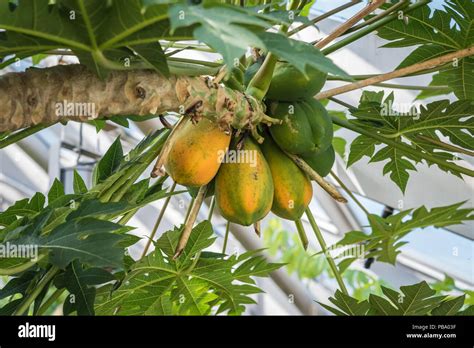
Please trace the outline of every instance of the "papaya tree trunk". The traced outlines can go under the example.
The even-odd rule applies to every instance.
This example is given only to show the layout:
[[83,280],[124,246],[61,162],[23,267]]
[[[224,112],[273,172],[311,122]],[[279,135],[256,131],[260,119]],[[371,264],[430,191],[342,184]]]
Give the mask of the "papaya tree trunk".
[[0,132],[12,131],[39,124],[65,123],[69,120],[85,121],[119,115],[142,115],[161,114],[165,112],[175,112],[188,115],[196,119],[203,117],[216,121],[224,130],[230,130],[230,125],[236,129],[254,129],[255,125],[263,121],[271,122],[270,118],[264,114],[264,106],[254,98],[212,82],[209,77],[190,77],[173,75],[167,78],[152,70],[111,71],[107,78],[102,80],[84,66],[76,64],[74,65],[61,65],[43,69],[31,68],[24,72],[6,74],[0,77]]

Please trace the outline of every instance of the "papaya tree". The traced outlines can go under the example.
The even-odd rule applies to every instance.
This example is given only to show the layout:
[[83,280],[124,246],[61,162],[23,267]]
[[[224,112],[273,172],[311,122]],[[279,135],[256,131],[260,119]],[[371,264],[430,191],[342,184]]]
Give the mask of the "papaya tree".
[[[372,0],[328,34],[311,43],[297,40],[294,35],[362,1],[352,1],[314,18],[308,18],[309,10],[319,3],[307,0],[269,1],[83,0],[0,0],[0,67],[4,69],[50,56],[73,56],[78,63],[9,71],[0,75],[0,148],[4,148],[53,125],[80,122],[102,127],[107,122],[121,126],[155,118],[164,125],[144,138],[126,155],[118,138],[95,167],[90,185],[75,171],[73,193],[66,193],[62,182],[55,180],[49,191],[17,201],[0,214],[2,249],[35,247],[35,258],[3,257],[0,261],[0,273],[6,282],[0,291],[1,315],[47,315],[60,301],[65,315],[179,315],[242,314],[260,290],[254,277],[264,277],[284,265],[270,262],[261,249],[230,255],[225,247],[231,225],[252,226],[259,235],[261,221],[270,214],[293,222],[302,247],[307,248],[308,240],[302,218],[307,219],[339,289],[324,307],[338,315],[437,315],[473,313],[463,296],[453,298],[436,293],[426,282],[404,286],[397,291],[387,287],[359,302],[345,284],[344,273],[357,258],[354,254],[341,260],[331,254],[309,205],[313,195],[313,181],[341,205],[353,199],[367,215],[370,232],[348,231],[338,245],[349,248],[364,245],[363,257],[395,265],[405,236],[417,228],[450,226],[473,220],[472,208],[463,207],[464,202],[443,207],[402,210],[384,217],[368,212],[331,169],[345,139],[333,135],[341,127],[358,135],[349,145],[348,167],[366,156],[373,162],[385,162],[383,171],[404,193],[411,172],[423,163],[460,178],[474,176],[474,171],[458,162],[459,155],[472,156],[474,149],[474,84],[474,2],[449,0],[434,9],[428,0]],[[331,54],[372,33],[388,41],[382,49],[411,46],[414,50],[391,72],[360,77],[342,69],[331,60]],[[145,206],[162,199],[164,204],[141,257],[135,260],[126,251],[141,239],[131,233],[130,219]],[[391,109],[395,94],[364,90],[369,86],[416,89],[422,97],[436,98],[413,115]],[[192,202],[182,224],[154,238],[172,195],[192,195]],[[206,251],[215,241],[212,221],[213,210],[227,221],[223,252]],[[432,82],[427,86],[394,85],[385,82],[393,79],[432,73]],[[215,60],[184,59],[182,54],[195,50],[217,55]],[[362,89],[359,105],[349,105],[337,95]],[[211,202],[209,218],[198,222],[198,214],[206,200]],[[329,101],[345,109],[343,116],[328,109]],[[327,81],[340,81],[340,87],[327,88]]]

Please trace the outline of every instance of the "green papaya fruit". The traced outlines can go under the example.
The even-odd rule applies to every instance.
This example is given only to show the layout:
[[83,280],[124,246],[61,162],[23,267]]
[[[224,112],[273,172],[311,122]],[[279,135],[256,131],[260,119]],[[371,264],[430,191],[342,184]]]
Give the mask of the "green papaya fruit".
[[313,140],[311,126],[305,111],[299,102],[290,103],[286,102],[270,102],[268,110],[269,114],[273,117],[281,120],[284,122],[279,125],[272,125],[270,128],[271,135],[280,148],[292,154],[300,154],[312,152],[316,149]]
[[323,177],[329,174],[335,161],[335,152],[332,144],[328,149],[323,152],[319,154],[311,153],[301,155],[301,158],[314,170],[321,176]]
[[332,143],[333,135],[333,127],[332,120],[328,113],[322,104],[316,100],[312,98],[306,100],[301,103],[302,107],[305,109],[307,117],[311,127],[313,138],[312,138],[316,148],[312,151],[316,154],[322,153],[330,147]]

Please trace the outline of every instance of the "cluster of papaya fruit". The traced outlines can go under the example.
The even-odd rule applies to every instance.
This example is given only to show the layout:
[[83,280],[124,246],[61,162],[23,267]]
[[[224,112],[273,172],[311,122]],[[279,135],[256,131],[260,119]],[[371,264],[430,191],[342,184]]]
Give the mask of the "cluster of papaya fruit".
[[[186,120],[184,124],[171,139],[170,150],[165,162],[165,169],[176,183],[190,187],[198,187],[209,184],[208,194],[215,194],[216,203],[222,216],[231,222],[247,226],[262,220],[270,211],[283,218],[296,221],[300,219],[311,200],[313,192],[309,177],[292,160],[286,153],[300,156],[317,172],[322,176],[326,176],[332,167],[335,155],[332,146],[333,129],[331,119],[322,104],[311,98],[324,86],[326,75],[314,69],[310,70],[306,76],[287,63],[279,61],[276,66],[266,98],[267,112],[271,117],[282,120],[281,124],[263,129],[266,138],[263,143],[259,144],[249,136],[232,137],[221,130],[218,125],[206,119],[202,119],[195,124],[190,120]],[[257,63],[248,67],[246,79],[247,83],[258,68]],[[230,152],[234,152],[232,156],[227,156]]]

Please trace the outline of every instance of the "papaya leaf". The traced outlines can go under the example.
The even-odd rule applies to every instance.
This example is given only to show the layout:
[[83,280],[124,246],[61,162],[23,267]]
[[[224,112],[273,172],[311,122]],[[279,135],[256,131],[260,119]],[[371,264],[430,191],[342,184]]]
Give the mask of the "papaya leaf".
[[267,276],[269,272],[280,267],[280,264],[269,264],[260,256],[256,256],[252,253],[243,254],[239,256],[233,255],[228,257],[222,254],[202,252],[214,242],[212,226],[208,221],[204,221],[195,227],[181,257],[173,261],[173,256],[182,228],[176,228],[163,234],[155,244],[155,251],[151,253],[142,260],[134,264],[122,283],[110,296],[104,297],[96,305],[96,313],[100,315],[116,314],[121,315],[139,315],[182,314],[205,315],[212,313],[227,312],[231,314],[240,314],[245,308],[245,304],[255,303],[248,295],[262,291],[251,284],[255,281],[250,277],[261,276]]
[[[447,138],[453,144],[465,149],[474,150],[474,116],[472,112],[472,100],[461,100],[451,103],[447,100],[439,100],[418,108],[412,106],[406,110],[396,110],[393,93],[384,98],[384,92],[374,92],[364,91],[357,109],[351,109],[351,113],[355,118],[349,120],[359,126],[388,138],[403,145],[410,146],[417,150],[419,154],[408,153],[401,149],[383,145],[375,148],[382,143],[364,135],[359,136],[351,143],[348,165],[352,165],[363,157],[368,156],[371,162],[388,161],[385,165],[383,170],[384,174],[390,173],[390,177],[404,193],[409,177],[409,170],[416,170],[415,164],[423,162],[425,153],[434,156],[447,163],[451,163],[459,158],[452,151],[444,145],[445,141],[440,135]],[[454,168],[438,164],[439,169],[460,177],[460,173]],[[426,160],[427,165],[433,165],[430,161]]]
[[115,280],[114,276],[105,270],[100,268],[88,268],[84,269],[78,261],[73,261],[66,269],[66,271],[55,278],[54,283],[57,288],[66,288],[71,295],[74,295],[74,301],[67,301],[71,299],[70,295],[66,301],[70,302],[70,308],[68,312],[76,311],[78,315],[94,315],[94,303],[96,294],[96,290],[94,286],[106,283]]
[[57,199],[63,196],[64,196],[65,193],[63,184],[57,179],[55,179],[48,193],[48,204],[50,204],[54,202]]
[[[408,17],[408,24],[402,19],[397,20],[390,22],[378,29],[378,36],[390,41],[382,47],[404,47],[425,44],[436,44],[444,47],[448,47],[456,50],[463,47],[462,44],[464,41],[462,33],[454,27],[450,25],[452,19],[450,14],[442,10],[438,9],[434,10],[432,14],[429,6],[423,6],[404,15]],[[451,3],[455,3],[453,0]]]
[[131,64],[129,68],[143,68],[144,66],[155,69],[165,75],[169,73],[164,54],[157,42],[161,40],[192,39],[191,31],[182,28],[171,35],[168,17],[169,5],[165,2],[144,8],[140,0],[115,0],[111,2],[99,0],[60,0],[52,2],[48,0],[20,1],[12,11],[7,0],[0,3],[0,28],[7,30],[1,39],[0,58],[13,54],[22,59],[29,56],[33,56],[46,51],[59,48],[71,49],[79,58],[80,62],[86,65],[101,77],[106,77],[110,63],[116,64],[118,68],[124,67],[122,60],[127,57],[132,62],[138,61],[142,64]]
[[[399,64],[398,69],[444,55],[448,53],[472,46],[474,42],[474,5],[473,1],[448,0],[443,3],[443,8],[436,9],[431,13],[430,6],[424,6],[406,14],[405,20],[395,20],[381,27],[378,31],[378,36],[390,41],[382,47],[397,47],[418,46]],[[436,85],[437,81],[442,80],[450,89],[430,93],[425,91],[420,95],[425,96],[438,95],[441,91],[448,92],[453,91],[457,98],[461,100],[472,100],[474,96],[474,86],[472,82],[474,78],[474,59],[467,57],[453,62],[449,68],[441,70],[431,85]]]
[[460,311],[464,303],[465,295],[453,298],[449,298],[445,296],[436,296],[436,292],[424,281],[416,284],[400,287],[400,292],[382,286],[383,295],[379,296],[374,294],[369,294],[369,299],[360,302],[354,298],[337,290],[334,296],[328,299],[335,307],[323,304],[320,305],[337,315],[356,315],[360,316],[364,315],[395,316],[432,315],[450,315],[463,314]]
[[73,188],[74,192],[74,193],[79,194],[86,193],[88,190],[86,185],[84,181],[77,171],[78,170],[74,170]]
[[399,247],[403,246],[401,239],[409,233],[417,229],[422,229],[431,226],[438,228],[456,225],[468,221],[474,220],[474,209],[460,207],[466,202],[462,202],[451,205],[440,207],[436,207],[429,210],[423,206],[416,209],[405,210],[385,218],[372,214],[368,215],[371,231],[368,235],[360,231],[352,231],[345,234],[344,238],[337,243],[339,245],[350,245],[358,243],[365,243],[366,256],[374,257],[378,261],[395,264],[397,255],[400,253]]
[[109,148],[102,158],[97,164],[97,178],[99,183],[104,180],[108,177],[117,169],[121,162],[123,158],[123,151],[119,136],[113,143]]

